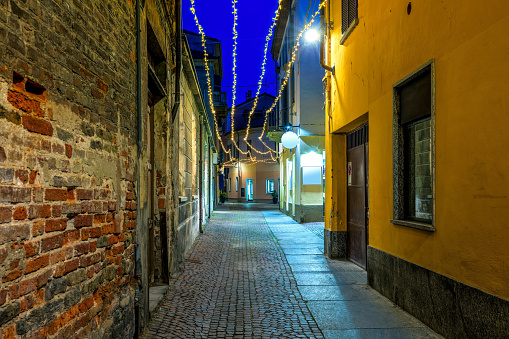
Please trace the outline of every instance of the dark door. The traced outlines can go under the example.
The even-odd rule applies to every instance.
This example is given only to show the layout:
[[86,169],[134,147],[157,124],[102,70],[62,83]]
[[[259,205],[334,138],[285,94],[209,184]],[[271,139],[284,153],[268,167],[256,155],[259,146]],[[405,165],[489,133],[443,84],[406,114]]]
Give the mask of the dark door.
[[369,213],[368,210],[368,163],[367,159],[368,141],[368,125],[365,125],[360,128],[347,135],[347,215],[348,249],[349,259],[360,266],[366,269],[366,262],[368,238],[367,226]]

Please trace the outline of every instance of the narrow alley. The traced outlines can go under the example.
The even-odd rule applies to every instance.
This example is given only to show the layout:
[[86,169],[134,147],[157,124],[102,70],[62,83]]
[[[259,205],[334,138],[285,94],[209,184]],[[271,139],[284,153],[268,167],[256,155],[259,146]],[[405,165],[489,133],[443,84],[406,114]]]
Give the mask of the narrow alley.
[[227,203],[218,208],[181,265],[179,275],[170,281],[170,289],[155,311],[144,338],[436,338],[441,337],[372,289],[367,284],[365,271],[348,261],[330,260],[323,255],[323,227],[319,223],[299,224],[279,211],[269,209],[274,205],[256,204]]

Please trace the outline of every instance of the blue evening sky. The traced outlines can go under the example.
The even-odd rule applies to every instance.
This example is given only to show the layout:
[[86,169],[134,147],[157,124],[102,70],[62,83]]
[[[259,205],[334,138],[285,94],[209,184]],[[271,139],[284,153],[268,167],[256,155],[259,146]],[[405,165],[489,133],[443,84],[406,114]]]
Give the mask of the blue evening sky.
[[[260,0],[256,1],[238,0],[236,6],[238,10],[237,30],[238,34],[237,43],[237,84],[236,105],[245,101],[245,94],[248,90],[252,90],[254,96],[260,76],[265,42],[265,38],[272,23],[272,19],[278,5],[278,0]],[[233,78],[233,17],[232,2],[228,0],[195,0],[195,7],[198,19],[203,28],[206,35],[222,40],[223,66],[223,91],[228,92],[228,105],[231,107]],[[260,93],[266,92],[275,95],[275,81],[274,64],[270,50],[271,44],[269,43],[267,54],[267,60],[264,81],[268,86],[262,86]],[[182,0],[183,28],[195,32],[199,32],[190,9],[191,5],[189,0]]]

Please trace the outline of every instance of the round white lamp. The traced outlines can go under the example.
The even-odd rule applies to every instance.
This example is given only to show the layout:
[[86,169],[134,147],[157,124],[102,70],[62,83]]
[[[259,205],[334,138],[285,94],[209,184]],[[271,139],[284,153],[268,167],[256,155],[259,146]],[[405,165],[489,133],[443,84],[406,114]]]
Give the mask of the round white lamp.
[[287,131],[282,135],[281,142],[283,146],[284,147],[288,149],[292,149],[296,147],[298,143],[299,139],[298,135],[295,132],[291,131]]

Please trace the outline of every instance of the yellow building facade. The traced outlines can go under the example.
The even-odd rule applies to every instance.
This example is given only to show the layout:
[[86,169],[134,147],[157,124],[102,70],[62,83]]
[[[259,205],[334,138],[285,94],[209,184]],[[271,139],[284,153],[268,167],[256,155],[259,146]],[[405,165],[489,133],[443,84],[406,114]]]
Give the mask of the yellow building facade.
[[491,0],[481,4],[463,0],[410,2],[393,0],[379,1],[331,0],[322,18],[326,28],[324,34],[325,64],[334,68],[334,74],[326,71],[326,163],[325,252],[331,257],[347,257],[367,269],[369,284],[432,328],[448,337],[502,337],[509,333],[509,244],[509,227],[507,219],[509,212],[509,135],[506,130],[509,126],[509,1]]

